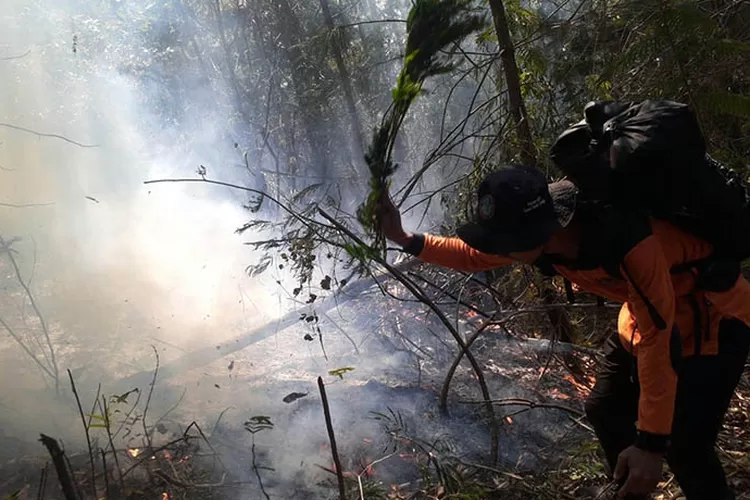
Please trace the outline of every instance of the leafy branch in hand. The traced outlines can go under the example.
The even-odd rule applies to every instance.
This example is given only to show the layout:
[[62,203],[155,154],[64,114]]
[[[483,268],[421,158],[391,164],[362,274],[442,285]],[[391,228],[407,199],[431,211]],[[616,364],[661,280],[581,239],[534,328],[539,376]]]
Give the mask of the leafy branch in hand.
[[380,126],[375,132],[365,157],[370,173],[370,192],[365,201],[357,210],[357,219],[374,240],[372,246],[381,255],[385,253],[386,242],[375,221],[375,207],[388,187],[388,180],[395,172],[398,166],[392,161],[392,153],[399,130],[412,104],[422,92],[423,83],[429,77],[453,71],[452,55],[443,51],[445,47],[459,42],[470,34],[483,28],[486,23],[485,18],[474,11],[471,0],[417,0],[411,10],[407,22],[407,37],[404,64],[392,93],[392,103],[385,115]]

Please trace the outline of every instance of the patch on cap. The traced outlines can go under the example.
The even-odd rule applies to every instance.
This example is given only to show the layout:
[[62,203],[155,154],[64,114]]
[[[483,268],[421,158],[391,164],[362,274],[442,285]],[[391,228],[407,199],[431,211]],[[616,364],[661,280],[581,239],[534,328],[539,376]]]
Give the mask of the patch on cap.
[[495,210],[495,206],[494,199],[491,194],[486,194],[480,198],[478,205],[478,212],[480,219],[487,220],[493,217]]

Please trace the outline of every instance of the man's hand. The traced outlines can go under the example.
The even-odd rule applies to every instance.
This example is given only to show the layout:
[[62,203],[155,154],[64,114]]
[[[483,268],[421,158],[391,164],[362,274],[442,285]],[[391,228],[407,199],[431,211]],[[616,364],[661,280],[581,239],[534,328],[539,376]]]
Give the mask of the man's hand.
[[389,194],[386,189],[376,209],[376,215],[380,230],[387,239],[403,247],[408,244],[413,235],[404,231],[402,225],[400,213],[391,200]]
[[614,474],[615,480],[619,482],[626,477],[627,478],[623,486],[618,493],[618,497],[624,498],[628,495],[647,495],[655,489],[662,476],[662,454],[647,451],[633,446],[631,446],[620,453]]

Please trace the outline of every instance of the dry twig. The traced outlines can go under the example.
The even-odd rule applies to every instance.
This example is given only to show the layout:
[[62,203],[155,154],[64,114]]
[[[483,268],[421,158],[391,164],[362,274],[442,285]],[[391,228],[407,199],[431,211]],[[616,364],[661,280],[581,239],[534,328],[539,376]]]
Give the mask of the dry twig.
[[318,385],[321,396],[324,411],[324,415],[332,452],[333,460],[335,465],[338,482],[340,500],[346,500],[346,493],[342,467],[340,461],[336,444],[334,430],[332,425],[331,416],[324,384],[322,377],[319,376],[317,380]]
[[[124,482],[122,474],[122,470],[119,463],[119,459],[117,455],[117,451],[114,445],[113,438],[106,399],[103,395],[101,399],[102,413],[104,420],[104,424],[110,446],[114,459],[121,490],[124,492],[125,490]],[[106,476],[106,468],[105,470],[105,478]]]
[[160,360],[158,352],[156,348],[152,344],[152,348],[156,357],[156,362],[152,381],[150,385],[146,403],[144,409],[142,419],[142,423],[145,437],[147,441],[149,449],[152,448],[152,442],[151,435],[147,429],[147,425],[146,418],[157,377],[158,373]]
[[4,127],[28,133],[35,135],[40,138],[45,137],[52,138],[56,138],[83,148],[93,148],[98,147],[98,145],[92,144],[87,144],[81,143],[58,134],[44,133],[37,132],[33,130],[18,126],[6,123],[0,123],[0,127]]
[[41,434],[40,440],[47,449],[52,459],[53,464],[55,467],[65,500],[77,500],[73,482],[66,464],[64,452],[56,440],[44,434]]
[[[89,429],[90,423],[90,418],[88,424],[86,421],[85,415],[83,411],[80,399],[75,382],[70,369],[67,370],[70,380],[71,386],[78,408],[82,423],[84,428],[91,470],[91,481],[94,498],[96,498],[96,475],[94,461],[94,454],[91,442]],[[92,411],[90,415],[94,414],[92,409]]]
[[[59,372],[54,349],[51,340],[49,331],[45,319],[40,310],[28,285],[21,275],[20,269],[10,248],[12,242],[6,242],[0,235],[0,247],[7,250],[7,255],[16,276],[18,282],[24,290],[35,313],[40,322],[49,353],[49,358],[46,351],[42,350],[44,356],[50,364],[48,372],[51,372],[55,385],[56,393],[59,394]],[[9,330],[7,325],[3,325]]]

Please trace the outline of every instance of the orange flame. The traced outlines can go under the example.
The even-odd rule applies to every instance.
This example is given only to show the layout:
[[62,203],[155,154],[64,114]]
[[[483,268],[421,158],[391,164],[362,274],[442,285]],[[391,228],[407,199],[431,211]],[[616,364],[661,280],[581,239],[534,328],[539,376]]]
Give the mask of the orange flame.
[[132,448],[134,449],[128,449],[128,453],[132,458],[136,458],[141,452],[141,450],[137,448]]
[[162,492],[161,499],[162,500],[170,500],[170,497],[168,493],[166,492]]

